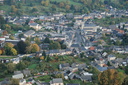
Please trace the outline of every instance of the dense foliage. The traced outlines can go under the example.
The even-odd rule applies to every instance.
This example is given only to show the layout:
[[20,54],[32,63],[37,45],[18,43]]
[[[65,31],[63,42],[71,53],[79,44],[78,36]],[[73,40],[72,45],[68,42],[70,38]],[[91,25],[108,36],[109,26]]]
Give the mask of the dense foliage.
[[[5,0],[4,4],[5,4],[4,6],[1,6],[1,9],[4,9],[6,11],[11,12],[11,15],[15,15],[16,14],[20,16],[21,15],[25,13],[30,14],[42,14],[42,12],[44,13],[65,12],[83,13],[88,13],[93,10],[106,10],[106,6],[111,6],[119,8],[123,8],[124,9],[128,8],[128,1],[126,0]],[[7,5],[6,7],[7,9],[4,8],[4,7],[6,5]]]

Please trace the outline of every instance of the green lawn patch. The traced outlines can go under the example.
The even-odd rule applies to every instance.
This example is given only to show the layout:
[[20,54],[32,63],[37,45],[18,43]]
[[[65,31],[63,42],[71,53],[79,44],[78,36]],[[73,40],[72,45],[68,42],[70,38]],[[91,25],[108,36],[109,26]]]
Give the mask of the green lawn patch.
[[30,69],[35,69],[37,65],[38,64],[33,64],[28,67]]
[[118,68],[117,71],[124,73],[125,73],[124,70]]
[[43,76],[41,76],[35,79],[36,80],[38,80],[46,82],[50,82],[51,78],[51,76],[47,75]]
[[0,59],[11,59],[17,57],[15,56],[0,56]]

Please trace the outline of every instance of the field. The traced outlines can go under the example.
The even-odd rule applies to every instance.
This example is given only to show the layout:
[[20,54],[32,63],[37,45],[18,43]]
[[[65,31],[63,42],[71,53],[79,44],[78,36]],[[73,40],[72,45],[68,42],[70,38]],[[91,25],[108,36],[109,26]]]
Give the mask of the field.
[[37,65],[38,64],[33,64],[28,67],[30,69],[35,69]]
[[17,57],[15,56],[0,56],[0,59],[11,59]]

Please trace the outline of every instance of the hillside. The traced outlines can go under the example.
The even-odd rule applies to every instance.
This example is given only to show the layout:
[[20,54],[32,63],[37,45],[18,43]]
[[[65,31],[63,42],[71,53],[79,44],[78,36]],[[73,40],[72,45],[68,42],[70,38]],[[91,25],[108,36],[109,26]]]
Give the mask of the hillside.
[[106,10],[106,6],[110,5],[117,8],[123,9],[127,9],[128,7],[128,0],[5,0],[3,4],[0,4],[0,10],[4,10],[6,14],[15,15],[20,15],[18,16],[26,14],[33,15],[41,15],[45,13],[49,13],[62,12],[66,12],[66,13],[70,12],[78,14],[85,13],[89,13],[93,10]]

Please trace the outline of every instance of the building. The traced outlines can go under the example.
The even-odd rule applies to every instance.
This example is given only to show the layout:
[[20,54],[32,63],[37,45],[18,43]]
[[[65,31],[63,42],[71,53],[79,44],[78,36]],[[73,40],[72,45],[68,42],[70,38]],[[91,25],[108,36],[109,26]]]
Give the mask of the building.
[[34,33],[35,35],[35,31],[34,30],[30,30],[24,33],[25,38],[26,37],[31,37]]
[[62,78],[55,78],[57,79],[53,79],[50,81],[50,85],[64,85],[63,82]]
[[3,4],[4,2],[4,0],[0,0],[0,3]]

